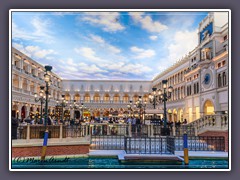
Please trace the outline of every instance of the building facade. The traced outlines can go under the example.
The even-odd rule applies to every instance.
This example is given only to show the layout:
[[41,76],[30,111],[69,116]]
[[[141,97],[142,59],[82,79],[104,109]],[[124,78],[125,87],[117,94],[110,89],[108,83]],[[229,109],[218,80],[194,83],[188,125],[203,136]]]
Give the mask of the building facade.
[[[228,14],[219,12],[210,12],[206,18],[199,24],[198,33],[198,46],[190,52],[183,58],[160,74],[154,77],[152,81],[135,81],[91,80],[63,80],[52,72],[53,85],[50,88],[52,98],[50,101],[50,112],[54,113],[57,100],[61,99],[61,94],[65,95],[65,99],[69,102],[69,106],[65,107],[65,115],[71,118],[86,114],[86,116],[102,117],[117,116],[123,117],[129,115],[129,108],[127,107],[129,101],[136,102],[140,96],[147,102],[146,111],[154,108],[149,101],[148,96],[152,91],[153,86],[158,89],[162,87],[162,80],[168,80],[167,85],[173,87],[172,97],[167,101],[168,120],[175,121],[186,119],[191,122],[205,115],[218,114],[228,114],[228,88],[229,82],[228,61]],[[13,115],[17,117],[26,118],[30,113],[39,112],[39,104],[34,101],[34,93],[39,93],[39,86],[44,84],[43,77],[44,67],[14,48],[12,48],[12,109]],[[70,109],[70,106],[74,101],[80,105],[84,105],[86,110],[76,109]],[[156,106],[155,112],[160,114],[161,118],[163,104],[161,103]],[[137,116],[137,108],[135,114]]]
[[[35,102],[35,93],[39,94],[40,90],[40,86],[45,86],[44,75],[44,66],[38,63],[21,52],[14,48],[12,48],[12,116],[22,119],[29,118],[36,115],[38,116],[40,115],[41,107],[40,102]],[[50,114],[54,114],[55,110],[56,100],[61,97],[62,89],[62,81],[60,77],[54,73],[51,73],[51,78],[52,84],[49,91],[51,96],[49,103],[49,108],[48,110]],[[44,104],[42,108],[44,114]]]

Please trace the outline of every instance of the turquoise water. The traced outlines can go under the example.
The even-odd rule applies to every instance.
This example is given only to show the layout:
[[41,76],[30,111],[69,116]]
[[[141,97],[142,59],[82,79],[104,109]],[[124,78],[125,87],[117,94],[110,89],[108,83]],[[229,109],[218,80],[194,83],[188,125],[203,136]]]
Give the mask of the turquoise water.
[[215,168],[220,169],[227,169],[228,167],[228,160],[212,160],[208,159],[194,160],[189,160],[189,164],[190,165],[186,166],[182,163],[183,164],[173,165],[167,165],[161,164],[157,162],[152,163],[146,162],[132,162],[122,163],[115,158],[87,158],[82,157],[80,158],[70,158],[66,160],[67,159],[56,159],[58,160],[53,159],[46,162],[40,162],[34,161],[27,159],[13,160],[12,163],[12,169],[137,169],[141,168],[146,169],[211,169]]

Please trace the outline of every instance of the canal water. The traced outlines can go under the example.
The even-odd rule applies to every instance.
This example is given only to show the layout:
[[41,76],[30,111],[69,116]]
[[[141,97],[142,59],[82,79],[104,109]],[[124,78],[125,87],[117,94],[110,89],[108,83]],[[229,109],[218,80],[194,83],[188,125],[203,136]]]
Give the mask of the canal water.
[[116,158],[96,158],[82,157],[77,158],[66,158],[58,159],[50,158],[44,162],[34,159],[30,159],[26,158],[16,159],[12,160],[12,169],[228,169],[228,164],[229,166],[228,160],[220,159],[222,160],[216,159],[197,159],[189,160],[189,164],[187,167],[184,163],[176,164],[162,164],[158,162],[128,162],[122,163]]

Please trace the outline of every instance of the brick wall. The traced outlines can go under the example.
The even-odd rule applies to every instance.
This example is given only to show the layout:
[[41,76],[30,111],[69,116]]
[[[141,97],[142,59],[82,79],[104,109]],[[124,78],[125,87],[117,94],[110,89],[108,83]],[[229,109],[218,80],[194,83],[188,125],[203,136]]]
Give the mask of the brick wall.
[[207,131],[198,135],[201,136],[220,136],[218,137],[223,136],[225,139],[225,151],[228,152],[229,139],[228,132],[229,131]]
[[[46,156],[63,155],[68,155],[81,154],[85,154],[89,153],[89,145],[64,145],[60,146],[49,146],[47,147]],[[42,147],[40,146],[36,146],[32,147],[12,147],[12,157],[24,157],[37,156],[41,156]]]

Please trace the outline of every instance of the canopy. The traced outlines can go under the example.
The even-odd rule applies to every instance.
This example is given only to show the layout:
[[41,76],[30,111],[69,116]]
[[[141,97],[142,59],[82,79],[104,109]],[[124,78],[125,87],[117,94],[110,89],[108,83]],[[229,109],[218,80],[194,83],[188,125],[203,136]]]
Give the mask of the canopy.
[[165,112],[161,109],[146,109],[145,112],[145,114],[162,114]]

